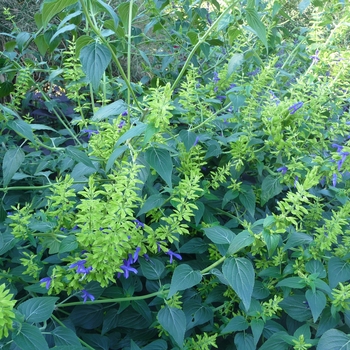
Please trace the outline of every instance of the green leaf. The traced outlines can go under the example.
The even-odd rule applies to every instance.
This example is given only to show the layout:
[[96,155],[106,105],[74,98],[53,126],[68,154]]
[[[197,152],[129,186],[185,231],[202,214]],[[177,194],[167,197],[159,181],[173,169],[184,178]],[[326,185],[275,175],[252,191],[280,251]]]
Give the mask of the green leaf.
[[279,303],[279,306],[282,307],[289,316],[297,321],[302,322],[304,322],[310,319],[312,315],[305,298],[304,295],[293,295],[286,297],[283,301]]
[[323,334],[320,339],[317,346],[317,350],[349,350],[350,348],[350,339],[349,335],[348,335],[343,332],[336,329],[330,329]]
[[285,251],[288,249],[301,246],[306,244],[307,245],[311,243],[313,239],[312,238],[310,235],[304,233],[298,232],[292,232],[289,237],[283,249]]
[[192,254],[201,254],[208,250],[208,244],[201,238],[197,237],[192,239],[191,239],[179,248],[179,252],[181,253]]
[[116,146],[117,146],[130,139],[134,137],[139,136],[146,130],[148,124],[140,123],[137,125],[132,127],[121,136],[118,140],[116,144]]
[[46,27],[50,20],[57,14],[67,7],[76,3],[79,0],[57,0],[55,1],[44,1],[42,12],[42,23],[43,27]]
[[51,332],[54,338],[55,344],[57,346],[74,346],[82,348],[79,339],[75,333],[70,329],[65,327],[59,326],[58,326]]
[[256,347],[254,343],[253,336],[250,334],[248,334],[240,332],[235,335],[234,342],[236,346],[237,350],[256,350]]
[[264,229],[262,233],[264,241],[265,241],[268,251],[269,257],[271,257],[275,251],[279,243],[281,238],[280,235],[271,233],[268,231],[267,231]]
[[221,332],[221,334],[226,334],[239,331],[243,331],[249,328],[249,324],[246,319],[242,316],[238,315],[231,319]]
[[341,259],[337,257],[333,257],[329,260],[328,265],[328,271],[329,285],[332,289],[336,287],[340,282],[344,282],[350,279],[350,263]]
[[87,35],[83,35],[78,38],[77,39],[75,43],[75,56],[78,57],[80,56],[81,49],[86,46],[94,42],[94,39],[91,37]]
[[13,337],[13,341],[19,349],[32,350],[48,350],[49,347],[44,337],[36,326],[30,325],[26,323],[22,323],[22,324],[18,332],[14,332],[15,336]]
[[235,53],[231,58],[228,63],[227,74],[227,78],[229,78],[235,70],[243,64],[244,59],[244,55],[240,53]]
[[263,320],[259,319],[253,319],[250,324],[253,335],[254,341],[255,346],[258,342],[264,329],[265,323]]
[[253,217],[255,213],[256,201],[255,195],[253,190],[252,188],[247,191],[240,193],[239,198],[239,199],[242,204]]
[[277,287],[288,287],[294,289],[301,289],[305,287],[306,285],[305,281],[302,278],[298,277],[289,277],[278,282],[276,286]]
[[17,147],[19,148],[14,149],[10,149],[6,151],[3,161],[2,167],[3,173],[3,187],[7,187],[7,186],[12,178],[16,172],[20,167],[24,161],[25,157],[24,153],[21,148]]
[[199,283],[203,277],[199,271],[194,271],[188,264],[182,264],[176,267],[172,277],[171,282],[168,298],[170,298],[175,295],[177,291],[184,290],[188,289]]
[[68,31],[69,31],[69,32],[74,30],[76,26],[73,24],[69,24],[65,26],[56,31],[54,35],[51,37],[50,42],[50,43],[56,38],[60,35]]
[[314,292],[311,290],[307,290],[305,294],[306,299],[311,310],[314,322],[316,323],[316,321],[324,309],[326,305],[326,298],[325,294],[321,291],[317,290]]
[[172,175],[173,165],[171,157],[169,151],[162,149],[160,149],[154,147],[148,148],[145,153],[145,160],[150,166],[156,170],[156,171],[171,189],[172,187]]
[[1,233],[0,250],[0,256],[3,255],[10,250],[15,246],[19,239],[17,239],[10,233],[5,231]]
[[142,350],[166,350],[168,349],[168,345],[165,340],[162,339],[158,339],[154,341],[146,346],[143,347]]
[[[118,13],[122,23],[125,30],[126,31],[128,30],[129,24],[129,18],[130,6],[130,2],[123,2],[125,3],[121,3],[118,7]],[[138,8],[138,7],[134,2],[132,5],[132,13],[131,20],[133,20],[137,14]]]
[[129,148],[125,145],[118,147],[113,151],[108,160],[106,166],[105,172],[108,173],[109,171],[113,166],[117,158],[127,150]]
[[4,81],[4,82],[0,84],[0,98],[7,96],[13,91],[14,91],[14,84],[8,81]]
[[96,1],[104,10],[106,12],[111,16],[114,22],[115,29],[116,28],[117,28],[119,24],[119,19],[112,7],[108,4],[103,1],[99,0],[96,0]]
[[60,298],[54,297],[35,297],[26,301],[19,305],[18,311],[23,314],[26,322],[34,323],[43,322],[50,318],[55,307],[55,303]]
[[330,307],[326,307],[322,312],[320,320],[319,319],[317,330],[316,337],[320,337],[323,334],[330,329],[335,327],[339,325],[340,319],[340,315],[341,314],[337,313],[333,316],[331,312],[331,308]]
[[257,12],[255,8],[251,7],[247,7],[246,10],[246,18],[249,25],[255,32],[259,38],[265,46],[267,51],[268,51],[268,45],[266,33],[266,29],[264,25],[261,21]]
[[279,178],[276,178],[270,175],[268,175],[263,181],[261,187],[261,204],[262,206],[266,204],[269,200],[277,195],[282,192],[283,188],[283,187],[280,183],[280,182]]
[[22,137],[27,139],[34,143],[34,135],[30,126],[31,125],[22,120],[18,119],[19,120],[14,120],[10,121],[7,123],[8,127],[14,131],[19,135]]
[[165,269],[164,263],[156,258],[153,258],[149,260],[143,259],[139,259],[139,261],[142,273],[146,279],[151,280],[160,280],[161,277]]
[[160,208],[165,203],[166,199],[166,198],[164,195],[160,194],[154,194],[147,198],[140,210],[137,214],[137,216],[139,216],[150,211],[151,210],[155,208]]
[[246,230],[244,230],[234,237],[228,249],[227,253],[228,255],[232,255],[239,251],[239,250],[243,248],[251,245],[254,241],[254,237]]
[[82,151],[80,151],[77,147],[73,146],[69,146],[65,148],[68,156],[69,156],[77,162],[80,163],[82,163],[87,166],[95,169],[95,167],[90,159],[87,155],[87,154]]
[[127,108],[126,103],[122,100],[120,99],[110,104],[100,108],[97,112],[95,112],[91,119],[93,121],[101,121],[111,116],[115,116],[119,115],[124,112]]
[[70,236],[68,236],[62,240],[59,249],[59,253],[70,252],[74,251],[78,248],[78,244],[74,235]]
[[94,329],[98,327],[102,324],[103,320],[104,312],[101,305],[92,305],[88,304],[84,305],[75,306],[70,315],[70,319],[75,326],[81,327],[87,329]]
[[215,227],[204,228],[203,230],[206,235],[213,243],[218,244],[231,244],[231,243],[236,235],[230,230],[229,229],[222,226],[213,226]]
[[186,317],[183,311],[179,309],[171,307],[165,307],[159,311],[157,317],[160,324],[164,329],[164,330],[168,332],[174,340],[177,345],[181,348],[183,347],[184,338],[185,334],[186,326]]
[[80,60],[82,64],[82,68],[92,86],[94,90],[98,89],[101,79],[107,67],[110,62],[112,56],[110,50],[105,46],[97,42],[94,42],[82,48],[80,52]]
[[184,144],[186,148],[186,151],[189,151],[193,146],[196,140],[197,136],[197,134],[191,131],[187,130],[181,130],[179,134],[179,136],[181,140]]
[[289,335],[284,331],[279,331],[281,332],[274,333],[270,338],[265,341],[263,345],[258,349],[261,350],[286,350],[290,349],[290,346],[286,340],[289,338],[295,339]]
[[311,2],[311,0],[303,0],[298,4],[298,8],[300,12],[301,13],[302,13],[310,6]]
[[311,274],[313,274],[317,273],[319,278],[324,278],[328,275],[327,274],[325,267],[321,261],[315,260],[309,260],[305,265],[305,270]]
[[185,313],[187,322],[186,325],[186,329],[187,331],[192,328],[193,328],[198,325],[200,325],[212,320],[213,318],[213,312],[212,308],[202,303],[201,301],[193,299],[190,299],[185,302],[183,306],[183,309]]
[[251,302],[251,298],[254,286],[255,274],[252,262],[245,258],[229,258],[225,260],[223,265],[222,270],[224,276],[229,283],[232,288],[237,294],[242,301],[246,310],[248,310]]

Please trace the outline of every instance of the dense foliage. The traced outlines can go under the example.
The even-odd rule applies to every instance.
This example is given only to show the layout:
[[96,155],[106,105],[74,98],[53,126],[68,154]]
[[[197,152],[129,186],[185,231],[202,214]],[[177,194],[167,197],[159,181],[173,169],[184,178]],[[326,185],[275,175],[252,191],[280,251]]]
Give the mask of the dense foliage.
[[294,3],[284,0],[218,2],[150,0],[139,2],[108,3],[101,0],[44,0],[35,18],[37,32],[23,32],[7,8],[3,12],[12,28],[0,57],[1,188],[0,219],[0,346],[4,349],[157,349],[330,350],[347,349],[350,339],[350,157],[349,83],[350,79],[350,7],[346,2],[317,0]]

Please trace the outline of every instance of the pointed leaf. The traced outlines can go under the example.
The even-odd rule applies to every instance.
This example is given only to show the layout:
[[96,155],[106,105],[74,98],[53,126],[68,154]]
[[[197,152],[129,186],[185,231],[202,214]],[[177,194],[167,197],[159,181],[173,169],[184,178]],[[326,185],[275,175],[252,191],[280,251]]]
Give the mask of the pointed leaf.
[[125,145],[118,147],[113,151],[108,160],[106,166],[105,172],[108,173],[109,171],[113,166],[116,160],[120,155],[124,153],[126,149],[128,149],[129,148]]
[[55,303],[60,298],[52,297],[36,297],[28,300],[19,305],[18,311],[23,314],[27,322],[34,323],[43,322],[50,318],[55,307]]
[[305,281],[302,278],[298,277],[288,277],[290,278],[286,278],[277,283],[276,287],[288,287],[294,289],[303,289],[306,285]]
[[314,322],[316,323],[316,321],[324,309],[326,305],[326,297],[324,293],[322,291],[316,290],[315,293],[311,290],[307,290],[305,294],[306,299],[309,306],[310,307]]
[[254,242],[254,237],[246,230],[244,230],[234,237],[227,252],[228,255],[231,255],[237,252],[241,249],[250,245]]
[[34,350],[48,350],[49,347],[44,337],[41,333],[39,329],[35,326],[23,322],[19,331],[14,334],[13,341],[19,349]]
[[117,28],[119,24],[119,19],[112,7],[108,4],[103,1],[99,0],[96,0],[96,1],[112,18],[113,19],[115,28]]
[[280,182],[279,178],[269,175],[263,180],[261,188],[261,205],[262,205],[266,204],[269,200],[277,195],[282,192],[283,188]]
[[349,350],[350,348],[350,339],[349,335],[348,335],[343,332],[336,329],[330,329],[323,334],[320,339],[317,346],[317,350]]
[[145,157],[146,161],[150,166],[156,170],[156,171],[171,189],[172,187],[172,175],[173,165],[171,157],[169,151],[153,147],[146,150]]
[[258,342],[264,329],[265,323],[263,320],[259,319],[253,319],[251,322],[251,328],[253,335],[254,341],[255,346]]
[[58,0],[54,1],[45,1],[43,5],[42,16],[42,23],[43,27],[46,27],[49,22],[54,16],[60,12],[65,8],[71,5],[76,3],[78,0]]
[[67,146],[66,149],[68,156],[69,156],[73,159],[79,163],[82,163],[87,166],[95,169],[95,167],[90,159],[87,155],[87,154],[82,151],[81,151],[74,146]]
[[249,325],[246,319],[242,316],[238,315],[231,319],[221,332],[221,334],[226,334],[239,331],[243,331],[247,329],[248,329]]
[[156,194],[152,195],[148,198],[147,199],[143,205],[140,210],[137,214],[137,216],[139,216],[155,208],[160,208],[165,202],[166,201],[166,197],[164,195],[160,194]]
[[120,99],[116,101],[97,110],[91,119],[93,121],[101,121],[111,116],[115,116],[119,115],[124,112],[127,108],[127,106],[123,100]]
[[237,348],[237,350],[256,350],[256,348],[254,343],[253,336],[250,334],[249,334],[241,332],[235,335],[234,342]]
[[328,268],[329,284],[331,288],[335,288],[338,284],[340,282],[344,282],[349,280],[350,278],[350,263],[341,259],[337,257],[333,257],[329,260],[328,264]]
[[186,326],[186,319],[185,315],[183,311],[179,309],[170,307],[165,307],[159,311],[158,316],[158,320],[160,324],[172,337],[177,345],[181,348],[183,347],[184,338],[185,334]]
[[308,306],[305,298],[304,295],[292,295],[287,297],[283,300],[283,301],[279,303],[279,306],[282,307],[289,316],[297,321],[302,322],[304,322],[310,319],[312,315],[311,316],[311,311]]
[[142,273],[145,278],[149,280],[158,280],[162,277],[161,276],[165,269],[165,266],[163,262],[155,258],[150,259],[152,260],[140,259],[139,260],[139,261],[141,268]]
[[139,136],[146,130],[147,126],[147,124],[140,123],[139,125],[133,126],[120,137],[117,142],[116,145],[117,146],[130,139],[134,137]]
[[244,59],[244,55],[240,53],[235,53],[231,58],[229,61],[227,71],[227,78],[229,78],[236,69],[243,64]]
[[59,326],[52,331],[56,347],[57,346],[76,346],[81,348],[81,345],[79,339],[75,333],[70,329],[65,327]]
[[74,30],[76,26],[73,24],[69,24],[65,26],[56,31],[54,35],[51,37],[50,42],[50,43],[56,38],[60,35],[68,31],[70,31]]
[[251,298],[254,286],[255,274],[254,269],[252,263],[248,259],[244,258],[230,258],[226,259],[223,265],[222,270],[224,276],[229,283],[231,287],[237,294],[242,301],[246,310],[248,310],[251,302]]
[[[129,25],[129,18],[130,6],[130,2],[123,2],[125,3],[121,3],[118,7],[118,13],[121,20],[123,24],[125,32],[126,30],[127,32]],[[138,9],[137,5],[134,2],[132,5],[132,14],[131,19],[132,21],[135,17],[137,13]]]
[[261,21],[257,12],[255,8],[250,7],[246,7],[246,15],[247,21],[249,25],[256,33],[259,38],[265,46],[267,51],[268,51],[268,46],[266,33],[266,29],[264,25]]
[[173,274],[171,281],[170,289],[169,291],[168,298],[172,297],[178,291],[188,289],[199,283],[201,281],[202,277],[201,273],[198,271],[194,271],[190,266],[186,264],[182,264],[182,265],[177,266]]
[[217,244],[231,244],[231,243],[236,235],[230,230],[228,228],[221,226],[213,226],[215,227],[204,228],[203,230],[208,238],[214,243]]
[[250,191],[240,193],[239,198],[239,199],[242,204],[251,215],[254,216],[255,213],[256,201],[255,195],[253,189],[248,190]]
[[95,42],[88,45],[81,49],[80,54],[80,60],[82,64],[82,68],[87,77],[95,90],[99,87],[100,82],[104,72],[110,62],[111,58],[111,53],[107,47],[97,42]]
[[32,142],[34,142],[34,135],[32,129],[29,124],[22,120],[18,119],[19,120],[14,120],[10,121],[7,123],[8,127],[14,131],[19,135],[31,141]]
[[24,153],[21,148],[17,147],[19,148],[14,149],[10,149],[6,151],[3,161],[2,167],[3,171],[3,187],[7,187],[10,181],[13,177],[16,172],[20,167],[24,161],[25,157]]

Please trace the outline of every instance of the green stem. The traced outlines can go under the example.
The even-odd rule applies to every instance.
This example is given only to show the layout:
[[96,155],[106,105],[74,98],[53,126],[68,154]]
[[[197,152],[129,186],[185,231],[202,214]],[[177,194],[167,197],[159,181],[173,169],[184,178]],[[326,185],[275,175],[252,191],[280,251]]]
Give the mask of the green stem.
[[224,256],[222,257],[214,263],[206,268],[200,271],[201,274],[203,274],[210,271],[214,268],[219,265],[223,262],[225,261],[226,257],[227,256]]
[[[133,0],[130,0],[129,5],[129,12],[128,31],[128,36],[127,55],[127,79],[130,83],[131,79],[131,43],[132,15],[133,4]],[[127,100],[128,108],[129,110],[130,102],[130,91],[128,90]],[[128,117],[130,118],[130,113],[128,113]]]
[[229,11],[233,7],[237,4],[233,3],[227,7],[220,16],[216,19],[212,25],[206,32],[198,41],[196,45],[194,46],[187,59],[177,78],[173,84],[172,87],[172,91],[174,90],[179,83],[188,67],[192,58],[197,50],[200,46],[202,44],[215,28],[216,26],[220,21]]
[[137,100],[135,93],[132,88],[130,82],[127,77],[119,61],[117,56],[114,51],[109,42],[102,36],[100,31],[95,25],[91,19],[86,5],[85,0],[81,0],[79,1],[81,5],[86,18],[92,30],[96,35],[99,39],[109,50],[112,56],[112,58],[118,69],[127,86],[127,87],[133,98],[136,105],[142,113],[142,109]]
[[165,294],[165,290],[160,290],[160,291],[152,293],[146,295],[130,297],[123,298],[105,299],[92,301],[82,302],[74,302],[62,304],[58,304],[57,303],[56,308],[60,308],[79,305],[84,304],[88,305],[95,304],[116,303],[120,303],[126,301],[132,301],[148,299],[153,297],[162,296]]

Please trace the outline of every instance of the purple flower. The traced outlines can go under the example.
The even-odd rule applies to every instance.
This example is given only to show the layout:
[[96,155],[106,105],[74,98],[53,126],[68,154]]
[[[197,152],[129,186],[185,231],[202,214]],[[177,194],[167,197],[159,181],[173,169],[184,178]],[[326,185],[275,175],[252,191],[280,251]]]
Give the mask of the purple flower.
[[299,179],[298,176],[295,176],[294,187],[296,187],[296,185]]
[[285,166],[283,166],[279,168],[278,167],[277,171],[282,173],[282,175],[285,175],[288,170],[289,169]]
[[298,102],[296,103],[288,108],[288,109],[290,112],[290,114],[293,114],[303,106],[303,102]]
[[231,85],[230,83],[229,89],[231,89],[235,87],[237,87],[237,85],[233,83]]
[[199,141],[199,137],[197,136],[193,145],[193,147],[197,145]]
[[89,298],[92,301],[96,300],[95,299],[95,297],[91,294],[89,293],[84,289],[81,291],[84,304]]
[[332,183],[334,187],[336,186],[337,182],[337,175],[335,172],[332,177]]
[[269,92],[271,95],[273,100],[275,101],[276,105],[279,105],[280,101],[271,89]]
[[88,138],[90,139],[93,133],[94,134],[98,134],[99,132],[100,131],[89,129],[84,129],[83,128],[82,133],[86,133],[88,134]]
[[326,177],[325,176],[323,177],[322,178],[320,181],[321,186],[323,187],[324,186],[326,181]]
[[248,73],[247,72],[247,76],[253,76],[257,75],[260,71],[260,68],[259,67],[255,69],[255,70]]
[[223,101],[226,99],[226,96],[222,95],[219,95],[215,97],[222,102]]
[[314,61],[311,63],[315,64],[320,60],[319,56],[318,58],[319,50],[316,50],[314,55],[310,56],[310,58]]
[[341,152],[343,148],[344,147],[338,144],[334,143],[331,145],[333,148],[337,148],[336,152],[337,150],[337,152]]
[[169,250],[165,253],[170,256],[170,263],[174,262],[173,261],[173,257],[177,258],[178,260],[182,260],[182,258],[180,254],[175,253],[170,250]]
[[136,219],[134,220],[133,220],[136,224],[136,228],[141,228],[139,227],[143,228],[144,227],[144,223],[143,223],[140,221]]
[[[130,266],[133,261],[132,255],[130,254],[129,253],[129,257],[126,261],[126,259],[123,260],[124,264],[119,267],[123,270],[125,279],[127,279],[129,276],[129,272],[132,272],[136,274],[138,273],[137,269],[134,268]],[[121,274],[119,272],[118,274],[118,278],[119,278]]]
[[87,267],[87,268],[84,266],[86,262],[86,260],[81,260],[77,262],[70,265],[69,268],[73,268],[77,267],[76,273],[80,273],[87,274],[92,270],[92,266]]
[[343,157],[337,162],[338,166],[338,170],[339,172],[341,168],[347,157],[350,153],[348,152],[339,152],[339,154]]
[[126,109],[121,115],[124,117],[128,115],[128,111]]
[[127,123],[123,120],[119,123],[118,127],[119,129],[123,128],[126,124]]
[[50,289],[51,281],[52,281],[51,277],[46,277],[44,278],[43,278],[39,281],[42,283],[46,283],[45,287],[48,291]]
[[134,253],[133,258],[133,263],[135,263],[138,259],[139,253],[141,249],[140,247],[137,247]]
[[220,80],[219,76],[218,78],[218,73],[215,71],[214,70],[213,77],[213,81],[215,84],[219,82]]

